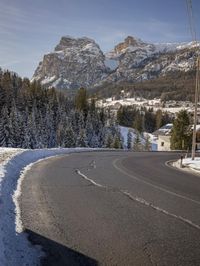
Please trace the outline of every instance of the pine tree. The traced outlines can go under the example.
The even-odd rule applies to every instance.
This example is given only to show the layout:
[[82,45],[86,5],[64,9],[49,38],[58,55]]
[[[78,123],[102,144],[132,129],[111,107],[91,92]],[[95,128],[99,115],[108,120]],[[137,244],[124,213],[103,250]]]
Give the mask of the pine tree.
[[31,145],[31,133],[30,128],[26,127],[25,128],[24,133],[24,137],[22,141],[22,145],[21,147],[25,149],[29,149],[32,148]]
[[156,127],[155,115],[153,111],[153,109],[150,109],[145,111],[144,122],[144,127],[146,132],[151,132],[155,131]]
[[7,106],[4,106],[1,113],[0,130],[0,146],[3,147],[8,147],[10,143],[10,123],[9,119]]
[[78,135],[76,142],[76,147],[87,147],[87,141],[85,131],[84,129],[81,129]]
[[56,143],[58,147],[60,147],[65,146],[64,142],[65,140],[65,133],[66,135],[65,129],[62,123],[59,123],[58,127],[57,125],[56,136]]
[[9,117],[10,125],[10,135],[11,147],[21,147],[22,138],[23,134],[23,123],[22,118],[18,110],[17,109],[16,104],[14,99],[12,102],[12,106]]
[[145,141],[144,146],[145,151],[150,151],[151,149],[151,145],[150,138],[148,135],[145,137]]
[[117,149],[121,149],[122,148],[122,144],[120,138],[118,134],[115,134],[113,140],[113,141],[111,145],[112,148]]
[[160,109],[156,111],[156,129],[158,129],[163,126],[163,115],[161,110]]
[[136,134],[136,136],[134,140],[133,147],[134,151],[141,151],[141,144],[140,135],[138,131]]
[[81,111],[85,114],[83,115],[87,115],[88,109],[87,94],[86,89],[82,88],[80,88],[76,96],[75,103],[76,109],[79,111]]
[[143,130],[143,119],[142,115],[138,112],[136,115],[135,119],[133,123],[133,128],[139,132],[140,134]]
[[86,124],[86,129],[85,127],[86,131],[87,141],[89,147],[93,147],[91,146],[92,144],[92,138],[94,134],[94,131],[92,123],[90,114],[88,114]]
[[129,129],[127,136],[127,149],[130,149],[128,150],[132,149],[132,134],[130,130]]
[[186,110],[181,110],[177,115],[177,116],[173,123],[173,126],[170,139],[171,149],[176,150],[185,150],[191,147],[192,139],[192,133],[191,129],[189,116]]
[[[75,147],[76,142],[75,139],[75,135],[73,130],[70,124],[65,130],[64,141],[63,140],[64,146],[65,147],[69,148],[71,147]],[[80,143],[81,145],[83,144],[81,143]],[[79,141],[81,142],[80,139]]]
[[29,118],[27,124],[28,130],[30,137],[30,147],[31,149],[35,149],[37,146],[37,131],[35,118],[35,114],[34,109],[31,114],[30,113]]
[[94,133],[90,142],[90,147],[95,148],[99,147],[99,140],[97,135],[95,134]]
[[105,134],[105,142],[104,147],[107,148],[112,148],[113,138],[113,136],[109,130],[107,130]]

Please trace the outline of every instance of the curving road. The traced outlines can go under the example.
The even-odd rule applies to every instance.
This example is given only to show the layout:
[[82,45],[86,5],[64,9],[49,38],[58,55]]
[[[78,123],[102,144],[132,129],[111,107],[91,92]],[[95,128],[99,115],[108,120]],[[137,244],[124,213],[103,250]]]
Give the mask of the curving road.
[[49,159],[35,164],[27,174],[22,186],[21,206],[23,223],[32,243],[41,245],[48,256],[41,260],[41,265],[121,265],[125,266],[150,265],[200,265],[200,177],[168,167],[164,162],[180,157],[180,154],[170,153],[98,152],[72,154]]

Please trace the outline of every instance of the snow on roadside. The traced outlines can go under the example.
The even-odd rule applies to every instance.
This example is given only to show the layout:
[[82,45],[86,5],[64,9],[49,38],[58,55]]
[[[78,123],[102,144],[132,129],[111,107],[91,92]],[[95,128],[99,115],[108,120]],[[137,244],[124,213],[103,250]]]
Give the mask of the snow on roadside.
[[183,158],[182,163],[182,168],[181,165],[181,159],[179,159],[175,161],[172,162],[172,166],[175,166],[173,167],[189,172],[187,171],[194,172],[200,174],[200,157],[195,157],[194,161],[193,159],[192,161],[191,157],[189,158]]
[[193,170],[200,172],[200,158],[198,157],[196,157],[193,161],[191,158],[187,158],[183,159],[183,166],[185,166]]
[[40,258],[43,254],[40,247],[31,245],[27,238],[27,234],[22,232],[23,229],[21,219],[21,214],[18,202],[18,200],[21,194],[21,185],[24,176],[23,174],[31,165],[39,160],[47,158],[47,157],[56,156],[73,152],[77,152],[95,150],[95,149],[78,148],[64,149],[60,148],[54,149],[28,150],[5,148],[0,148],[0,266],[14,266],[18,265],[22,266],[24,265],[29,266],[38,265]]

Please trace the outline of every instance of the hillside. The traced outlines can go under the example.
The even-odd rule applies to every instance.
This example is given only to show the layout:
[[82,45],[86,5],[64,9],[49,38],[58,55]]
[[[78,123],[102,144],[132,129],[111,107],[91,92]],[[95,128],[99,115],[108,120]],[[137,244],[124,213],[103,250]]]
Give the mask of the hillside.
[[169,73],[165,76],[162,76],[151,80],[147,80],[135,83],[131,82],[122,82],[118,84],[105,82],[104,84],[88,91],[93,96],[100,98],[118,97],[123,89],[126,93],[128,92],[130,97],[143,97],[147,99],[160,98],[164,101],[171,100],[178,100],[187,101],[185,100],[193,101],[194,96],[195,78],[195,71],[182,72],[178,71]]

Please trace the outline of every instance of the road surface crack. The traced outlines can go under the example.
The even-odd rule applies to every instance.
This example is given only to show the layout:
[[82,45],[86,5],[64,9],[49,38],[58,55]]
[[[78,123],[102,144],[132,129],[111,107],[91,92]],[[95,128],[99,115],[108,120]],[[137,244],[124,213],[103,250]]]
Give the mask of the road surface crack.
[[84,174],[78,169],[75,169],[76,173],[90,183],[95,186],[101,188],[114,192],[119,192],[130,199],[131,200],[139,203],[154,210],[155,211],[157,211],[165,215],[169,216],[186,224],[198,230],[200,230],[200,226],[187,219],[183,217],[169,212],[151,203],[142,198],[135,196],[134,196],[128,191],[110,187],[100,184],[96,182],[92,179],[88,177]]

